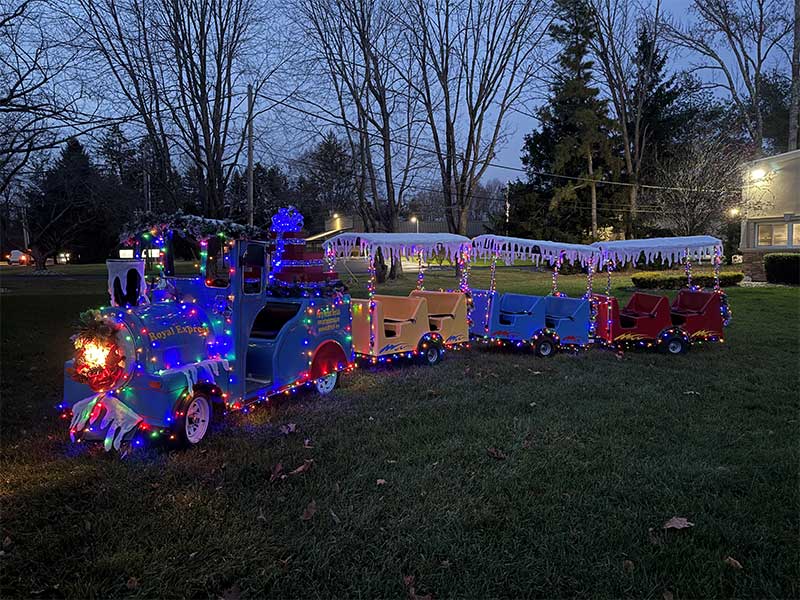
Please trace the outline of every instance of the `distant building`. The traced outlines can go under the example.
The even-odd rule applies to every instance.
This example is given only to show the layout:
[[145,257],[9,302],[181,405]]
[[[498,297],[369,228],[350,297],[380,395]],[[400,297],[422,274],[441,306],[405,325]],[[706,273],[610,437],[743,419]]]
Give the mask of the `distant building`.
[[763,255],[773,252],[800,252],[800,149],[760,159],[747,164],[743,174],[742,203],[743,207],[740,248],[743,258],[743,271],[755,280],[764,280]]

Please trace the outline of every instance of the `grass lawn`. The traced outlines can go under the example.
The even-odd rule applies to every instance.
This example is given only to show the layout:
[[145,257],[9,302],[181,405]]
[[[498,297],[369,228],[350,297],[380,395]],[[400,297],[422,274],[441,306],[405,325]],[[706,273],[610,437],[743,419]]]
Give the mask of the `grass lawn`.
[[[63,361],[69,356],[71,327],[80,310],[105,303],[105,280],[68,270],[61,277],[25,278],[2,268],[2,453],[0,457],[1,597],[53,597],[412,597],[405,578],[413,576],[415,594],[436,597],[623,597],[640,598],[797,597],[800,593],[798,383],[800,339],[800,288],[729,289],[735,319],[724,345],[697,348],[679,358],[634,351],[620,357],[599,349],[542,360],[522,352],[480,349],[450,353],[440,366],[357,370],[326,400],[309,394],[226,420],[201,447],[188,452],[151,449],[125,457],[70,445],[53,407],[60,399]],[[547,293],[550,274],[499,269],[499,290]],[[270,473],[280,463],[287,472],[310,458],[315,462],[307,472],[270,483]],[[696,524],[691,529],[664,531],[661,525],[676,515]],[[562,276],[562,290],[581,294],[584,277]],[[379,290],[404,292],[414,285],[414,274]],[[453,286],[454,277],[430,274],[427,287]],[[619,274],[613,282],[621,298],[629,294],[630,278]],[[474,287],[486,285],[487,269],[473,271]],[[309,520],[300,519],[312,500],[317,510]],[[740,570],[723,562],[729,555],[743,565]],[[500,449],[506,459],[491,458],[488,448]],[[296,433],[282,433],[281,425],[296,424]]]

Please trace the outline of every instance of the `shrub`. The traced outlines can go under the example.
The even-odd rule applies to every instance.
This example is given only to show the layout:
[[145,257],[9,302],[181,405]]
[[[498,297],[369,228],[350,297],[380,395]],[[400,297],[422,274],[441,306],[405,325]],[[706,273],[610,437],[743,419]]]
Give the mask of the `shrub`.
[[771,283],[800,284],[800,253],[766,253],[763,258],[767,281]]
[[[679,289],[688,285],[687,278],[684,272],[679,272],[650,272],[638,273],[632,276],[632,282],[637,288],[644,289]],[[724,288],[734,286],[741,282],[744,276],[742,272],[727,272],[720,272],[720,286]],[[713,273],[703,272],[699,273],[693,273],[692,278],[693,285],[711,288],[714,284],[714,278]]]

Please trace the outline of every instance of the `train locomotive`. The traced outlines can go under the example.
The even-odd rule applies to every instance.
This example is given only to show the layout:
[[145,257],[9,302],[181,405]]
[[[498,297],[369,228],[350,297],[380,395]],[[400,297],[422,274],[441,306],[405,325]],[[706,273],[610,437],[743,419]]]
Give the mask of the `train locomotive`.
[[77,441],[102,440],[107,450],[128,441],[134,446],[142,445],[147,438],[164,438],[185,445],[194,445],[206,438],[212,418],[303,386],[313,386],[320,395],[332,392],[342,372],[351,367],[352,351],[350,295],[336,273],[325,265],[323,254],[307,249],[302,235],[303,217],[290,207],[273,216],[271,233],[265,240],[220,230],[223,222],[196,219],[204,225],[200,240],[200,275],[182,276],[175,274],[170,245],[175,231],[169,225],[144,233],[159,248],[161,276],[149,286],[144,277],[144,259],[109,261],[109,290],[112,305],[81,314],[80,331],[73,338],[75,354],[65,365],[62,409],[70,420],[70,436]]

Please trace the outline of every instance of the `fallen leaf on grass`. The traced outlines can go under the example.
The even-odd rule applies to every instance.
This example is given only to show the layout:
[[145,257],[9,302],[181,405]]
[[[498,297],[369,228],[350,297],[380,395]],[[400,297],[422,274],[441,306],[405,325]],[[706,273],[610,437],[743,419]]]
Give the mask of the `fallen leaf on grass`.
[[13,542],[9,536],[6,536],[3,541],[2,546],[3,548],[7,548],[11,546]]
[[497,460],[505,460],[507,457],[502,451],[494,447],[491,447],[486,450],[488,455],[493,458]]
[[313,518],[317,510],[317,506],[315,501],[311,499],[311,501],[308,505],[303,512],[301,516],[301,520],[307,521]]
[[695,395],[700,396],[700,393],[696,391],[692,390],[688,390],[683,392],[684,395]]
[[132,590],[136,590],[139,586],[139,580],[135,577],[130,577],[127,582],[126,585],[127,589]]
[[399,461],[390,459],[386,461],[388,465],[389,464],[395,464]]
[[309,438],[304,438],[304,442],[303,447],[306,449],[313,449],[314,447],[311,439]]
[[330,514],[332,518],[337,525],[341,523],[341,521],[340,519],[332,509],[329,509]]
[[280,426],[279,430],[282,434],[286,435],[297,432],[297,425],[294,423],[288,423]]
[[377,479],[376,481],[376,485],[381,486],[386,484],[387,483],[385,479]]
[[673,517],[665,523],[662,527],[664,529],[683,529],[693,527],[695,524],[682,517]]
[[259,507],[259,514],[257,518],[257,520],[261,520],[266,521],[267,519],[263,511],[263,508]]
[[662,595],[663,600],[673,600],[673,596],[672,592],[668,591],[664,591]]
[[739,561],[734,558],[730,556],[729,556],[724,559],[724,563],[735,569],[739,570],[743,569],[743,567]]
[[270,478],[270,483],[280,479],[286,478],[283,472],[283,468],[282,463],[279,462],[273,467]]
[[291,476],[299,475],[308,471],[312,466],[315,460],[311,459],[305,459],[302,465],[301,465],[289,473],[290,477]]
[[662,541],[660,536],[657,534],[653,528],[648,528],[648,537],[651,544],[656,545],[661,545]]
[[416,593],[415,582],[415,576],[404,576],[403,581],[409,600],[432,600],[432,594],[419,595]]
[[240,587],[235,583],[232,587],[224,591],[222,595],[222,600],[238,600],[241,596],[241,592]]
[[623,569],[625,572],[630,573],[634,571],[635,567],[635,565],[633,561],[629,560],[624,560],[622,563]]

